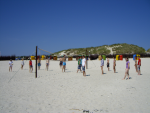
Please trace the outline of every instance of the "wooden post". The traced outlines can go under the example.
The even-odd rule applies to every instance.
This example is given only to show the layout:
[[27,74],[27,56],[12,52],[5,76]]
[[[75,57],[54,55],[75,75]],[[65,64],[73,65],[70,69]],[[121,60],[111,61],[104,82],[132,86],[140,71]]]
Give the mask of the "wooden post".
[[36,54],[35,67],[35,78],[37,78],[37,45],[36,47]]
[[86,70],[88,67],[87,56],[87,48],[86,51]]

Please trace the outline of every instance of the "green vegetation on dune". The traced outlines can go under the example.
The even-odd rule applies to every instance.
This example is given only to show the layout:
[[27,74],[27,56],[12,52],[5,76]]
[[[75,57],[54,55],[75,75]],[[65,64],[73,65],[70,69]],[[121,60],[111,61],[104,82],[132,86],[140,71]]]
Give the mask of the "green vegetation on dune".
[[150,52],[150,48],[146,51],[149,52]]
[[[72,54],[77,55],[81,54],[82,55],[84,54],[85,56],[86,52],[86,48],[88,52],[88,54],[110,54],[111,52],[110,50],[112,49],[113,54],[142,54],[146,53],[145,49],[136,45],[123,43],[121,44],[117,43],[119,44],[106,45],[94,47],[80,48],[76,48],[72,49],[64,50],[54,53],[55,55],[59,55],[60,53],[64,51],[65,54],[68,55]],[[150,51],[150,49],[148,49],[147,52]]]

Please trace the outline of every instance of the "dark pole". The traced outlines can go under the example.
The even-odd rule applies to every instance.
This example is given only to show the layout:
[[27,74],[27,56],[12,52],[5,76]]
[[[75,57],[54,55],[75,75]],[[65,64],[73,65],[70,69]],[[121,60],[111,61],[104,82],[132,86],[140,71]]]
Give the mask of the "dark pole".
[[36,57],[35,70],[35,78],[37,78],[37,45],[36,47]]
[[86,51],[86,70],[88,67],[87,56],[87,48]]

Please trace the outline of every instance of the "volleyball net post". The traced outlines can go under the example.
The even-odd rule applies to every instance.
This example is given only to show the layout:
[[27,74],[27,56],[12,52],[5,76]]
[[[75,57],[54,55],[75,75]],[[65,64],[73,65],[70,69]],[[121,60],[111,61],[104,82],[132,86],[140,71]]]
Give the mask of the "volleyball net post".
[[35,64],[35,78],[37,78],[37,45],[36,47],[36,53],[35,57],[36,55]]

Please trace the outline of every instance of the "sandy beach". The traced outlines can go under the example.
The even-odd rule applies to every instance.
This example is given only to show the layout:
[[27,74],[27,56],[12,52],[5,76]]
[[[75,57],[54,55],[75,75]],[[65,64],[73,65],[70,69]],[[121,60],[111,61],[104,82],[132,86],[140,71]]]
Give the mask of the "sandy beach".
[[131,79],[127,80],[121,80],[124,76],[125,72],[125,65],[126,67],[125,59],[122,61],[116,61],[116,73],[113,73],[113,59],[110,59],[110,71],[108,71],[106,64],[106,59],[104,62],[104,75],[101,75],[100,62],[99,60],[88,61],[88,69],[86,69],[86,77],[84,77],[82,73],[76,73],[77,69],[77,61],[66,61],[66,71],[67,72],[63,73],[59,66],[59,61],[50,61],[49,71],[45,71],[45,60],[42,61],[41,69],[38,72],[37,78],[35,78],[35,62],[33,59],[33,72],[29,74],[29,61],[24,61],[25,63],[23,70],[20,69],[21,65],[21,61],[14,61],[13,70],[11,73],[8,69],[9,68],[8,61],[0,61],[0,113],[62,113],[83,113],[83,110],[89,110],[89,113],[150,113],[150,65],[150,58],[141,58],[141,75],[140,76],[136,73],[133,59],[129,59],[130,63],[130,72],[129,72]]

